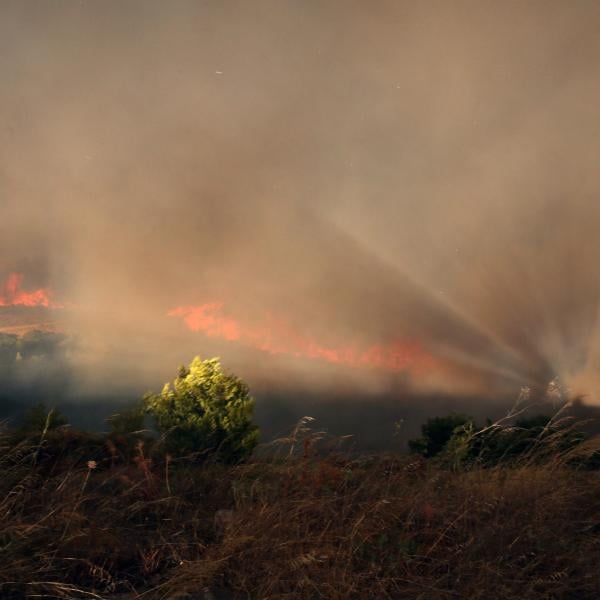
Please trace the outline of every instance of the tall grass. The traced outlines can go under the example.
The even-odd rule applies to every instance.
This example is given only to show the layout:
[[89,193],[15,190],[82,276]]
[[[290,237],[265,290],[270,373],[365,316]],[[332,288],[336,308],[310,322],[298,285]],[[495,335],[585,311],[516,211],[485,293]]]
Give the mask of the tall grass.
[[185,598],[378,598],[500,598],[600,598],[600,472],[576,469],[557,450],[553,455],[545,445],[543,460],[528,459],[512,465],[454,470],[411,456],[383,456],[354,459],[339,452],[317,453],[306,421],[289,438],[282,440],[279,454],[234,467],[206,463],[199,465],[154,454],[150,439],[117,437],[102,439],[66,431],[45,432],[43,439],[12,443],[7,434],[0,437],[0,598],[143,598],[152,599]]

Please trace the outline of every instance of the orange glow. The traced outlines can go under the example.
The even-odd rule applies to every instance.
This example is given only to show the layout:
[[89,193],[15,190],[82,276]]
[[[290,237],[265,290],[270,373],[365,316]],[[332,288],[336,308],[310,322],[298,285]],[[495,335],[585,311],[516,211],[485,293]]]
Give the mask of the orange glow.
[[4,284],[0,286],[0,307],[15,306],[60,308],[60,305],[52,301],[52,291],[48,288],[40,288],[31,292],[27,292],[22,289],[23,275],[18,273],[11,273],[8,277]]
[[225,314],[222,303],[208,303],[197,306],[185,306],[174,308],[168,312],[168,316],[181,318],[189,329],[210,336],[238,342],[274,355],[285,354],[300,357],[322,360],[330,363],[357,368],[372,368],[398,372],[408,371],[416,375],[429,371],[433,368],[435,360],[418,343],[399,340],[393,343],[362,346],[351,344],[340,346],[325,346],[309,335],[295,330],[282,320],[270,316],[261,326],[248,326]]

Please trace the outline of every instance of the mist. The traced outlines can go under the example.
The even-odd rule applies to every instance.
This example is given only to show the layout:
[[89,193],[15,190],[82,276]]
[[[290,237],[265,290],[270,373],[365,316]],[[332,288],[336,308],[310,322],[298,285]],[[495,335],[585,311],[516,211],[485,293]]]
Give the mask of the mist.
[[[296,398],[315,398],[305,407],[360,398],[360,414],[392,405],[394,417],[468,405],[481,414],[516,396],[523,385],[544,387],[558,375],[565,386],[595,402],[600,345],[598,321],[600,238],[599,172],[600,126],[596,113],[600,100],[600,9],[594,2],[445,2],[261,1],[2,2],[0,20],[0,282],[19,272],[28,290],[51,288],[55,306],[0,306],[0,330],[11,333],[43,328],[77,339],[51,371],[64,400],[73,403],[132,396],[162,384],[195,355],[221,357],[225,366],[249,381],[267,423],[268,403],[304,406]],[[193,308],[215,303],[220,307],[194,328],[184,318]]]

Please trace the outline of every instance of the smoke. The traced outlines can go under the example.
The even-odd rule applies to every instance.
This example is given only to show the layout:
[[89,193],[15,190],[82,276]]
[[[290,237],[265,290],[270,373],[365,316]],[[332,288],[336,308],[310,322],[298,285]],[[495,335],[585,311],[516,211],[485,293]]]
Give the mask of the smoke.
[[[510,396],[524,384],[544,386],[557,375],[579,391],[594,395],[600,356],[600,330],[597,323],[600,207],[598,175],[600,78],[599,7],[593,2],[391,2],[193,1],[15,2],[0,7],[0,226],[0,282],[19,272],[28,293],[43,289],[49,305],[15,307],[4,289],[1,300],[0,325],[6,332],[46,324],[79,340],[59,363],[69,365],[72,397],[158,386],[195,354],[218,355],[256,389],[342,389],[361,395],[446,394],[488,398]],[[223,305],[219,327],[186,327],[192,307]],[[218,334],[225,318],[236,324],[236,335]],[[379,359],[362,359],[376,347]],[[167,316],[179,307],[181,319]]]
[[68,355],[72,344],[64,334],[31,330],[21,336],[0,332],[0,401],[3,417],[12,416],[18,411],[18,405],[44,401],[52,405],[59,401],[63,401],[69,396],[72,378]]

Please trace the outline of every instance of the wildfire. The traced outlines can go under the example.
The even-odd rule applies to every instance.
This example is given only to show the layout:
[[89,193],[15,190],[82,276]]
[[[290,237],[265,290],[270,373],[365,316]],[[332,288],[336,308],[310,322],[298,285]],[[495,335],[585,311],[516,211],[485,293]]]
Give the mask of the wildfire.
[[224,313],[222,303],[208,303],[197,306],[185,306],[174,308],[168,312],[168,316],[181,318],[191,331],[201,332],[208,336],[238,342],[274,355],[286,354],[298,357],[322,360],[330,363],[358,368],[373,368],[396,372],[409,371],[414,374],[421,374],[432,369],[435,360],[418,344],[414,342],[399,341],[386,344],[374,344],[367,346],[352,344],[341,346],[330,346],[324,345],[310,335],[299,332],[280,319],[270,316],[259,326],[247,325]]
[[31,292],[27,292],[22,289],[23,275],[19,273],[11,273],[6,280],[0,287],[0,307],[15,306],[37,307],[60,308],[60,305],[52,301],[52,292],[50,288],[40,288]]

